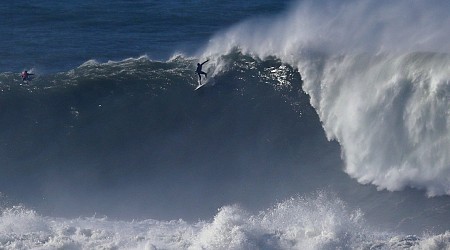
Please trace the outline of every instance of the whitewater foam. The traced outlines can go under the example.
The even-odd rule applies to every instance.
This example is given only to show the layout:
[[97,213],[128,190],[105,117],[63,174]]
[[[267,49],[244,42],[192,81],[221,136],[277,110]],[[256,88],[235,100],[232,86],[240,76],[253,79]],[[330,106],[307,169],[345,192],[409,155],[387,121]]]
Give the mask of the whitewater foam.
[[311,103],[319,115],[328,138],[340,142],[346,166],[345,171],[362,183],[372,183],[381,189],[400,190],[408,186],[425,190],[429,196],[450,194],[450,135],[449,104],[450,89],[449,85],[450,63],[448,39],[450,19],[446,13],[448,2],[436,1],[431,2],[389,1],[348,1],[344,2],[324,1],[303,1],[293,6],[288,13],[276,18],[251,20],[235,26],[213,38],[201,57],[212,57],[211,71],[216,75],[227,69],[226,63],[221,56],[237,49],[246,54],[261,58],[275,56],[298,69],[304,82],[303,89],[311,98]]
[[114,249],[118,248],[123,249],[332,249],[341,248],[394,249],[398,248],[427,249],[439,249],[450,247],[450,232],[438,235],[425,235],[421,238],[411,235],[395,235],[391,233],[380,233],[367,227],[360,211],[349,211],[341,200],[333,195],[320,192],[314,196],[292,198],[257,214],[252,214],[236,205],[222,207],[212,220],[189,223],[182,220],[166,221],[147,220],[139,221],[112,221],[106,218],[88,218],[66,219],[42,216],[33,211],[20,206],[4,209],[0,218],[0,248],[5,249],[46,249],[53,248],[76,249],[97,249],[101,248]]

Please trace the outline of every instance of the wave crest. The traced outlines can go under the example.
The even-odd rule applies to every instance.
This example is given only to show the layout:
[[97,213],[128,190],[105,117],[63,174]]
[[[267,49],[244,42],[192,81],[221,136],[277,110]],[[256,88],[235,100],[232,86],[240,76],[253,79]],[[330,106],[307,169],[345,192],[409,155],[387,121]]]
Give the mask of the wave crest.
[[450,154],[449,85],[449,53],[448,39],[450,19],[442,6],[449,3],[441,1],[421,2],[399,1],[346,1],[337,3],[332,1],[300,1],[282,16],[248,21],[233,27],[224,33],[216,35],[202,56],[217,58],[222,54],[237,48],[246,54],[261,58],[274,56],[298,69],[304,81],[303,89],[311,98],[311,103],[318,113],[329,139],[336,139],[341,145],[347,173],[362,183],[372,183],[381,189],[398,190],[408,187],[425,189],[430,196],[450,194]]

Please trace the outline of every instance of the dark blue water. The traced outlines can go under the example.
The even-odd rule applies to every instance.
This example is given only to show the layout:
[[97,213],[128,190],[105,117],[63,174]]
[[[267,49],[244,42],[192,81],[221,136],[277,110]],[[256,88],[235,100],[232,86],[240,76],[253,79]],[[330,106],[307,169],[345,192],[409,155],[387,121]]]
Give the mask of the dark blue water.
[[[382,159],[397,159],[382,142],[395,137],[381,131],[374,136],[360,136],[375,130],[370,124],[383,125],[394,131],[403,131],[404,126],[361,115],[373,111],[373,117],[384,117],[394,111],[402,112],[411,102],[401,98],[386,109],[383,98],[361,103],[356,101],[368,99],[365,83],[378,83],[369,92],[385,97],[413,90],[406,82],[426,86],[432,82],[440,86],[437,107],[447,104],[441,98],[446,92],[446,67],[434,67],[449,62],[448,56],[431,53],[412,54],[397,65],[395,56],[349,56],[338,50],[336,58],[326,55],[341,45],[353,47],[354,18],[362,16],[357,26],[375,15],[372,30],[375,38],[391,38],[389,26],[383,26],[377,10],[390,9],[389,2],[365,2],[360,5],[346,1],[313,1],[305,8],[302,1],[85,1],[69,2],[29,1],[0,4],[0,248],[60,248],[83,249],[103,248],[134,249],[337,249],[369,248],[382,249],[418,247],[436,249],[449,246],[450,238],[450,202],[448,196],[426,197],[425,189],[436,184],[441,195],[446,192],[445,175],[441,174],[420,186],[421,177],[413,167],[403,170],[404,174],[385,182],[357,180],[355,175],[384,178],[386,164],[375,165],[356,164],[353,178],[346,172],[350,156],[362,154]],[[197,92],[196,62],[211,59],[204,68],[208,73],[208,83]],[[392,89],[384,88],[385,79],[378,73],[379,65],[391,65],[385,73],[395,80]],[[382,39],[373,39],[366,29],[357,45],[367,43],[370,50]],[[36,75],[32,81],[23,84],[18,74],[23,70],[30,70]],[[393,143],[400,153],[415,146],[406,141]],[[434,136],[422,135],[439,152],[444,152]],[[437,119],[438,135],[446,135],[445,118]],[[411,131],[422,131],[421,123],[422,119],[412,119]],[[351,28],[341,36],[333,33],[349,22]],[[437,163],[445,162],[441,154],[437,153],[427,160]],[[417,102],[416,110],[427,110],[426,102]],[[397,191],[377,190],[389,184]],[[404,70],[410,70],[412,77],[402,75]],[[369,137],[371,143],[360,143]],[[410,182],[403,180],[411,174]]]
[[198,1],[73,1],[67,2],[37,1],[5,2],[0,3],[0,34],[2,38],[0,42],[0,72],[10,71],[19,72],[24,69],[34,68],[47,72],[52,72],[71,69],[90,59],[95,59],[100,61],[117,60],[140,56],[146,54],[153,59],[166,59],[178,51],[190,54],[200,50],[214,33],[251,16],[273,15],[285,8],[289,1]]

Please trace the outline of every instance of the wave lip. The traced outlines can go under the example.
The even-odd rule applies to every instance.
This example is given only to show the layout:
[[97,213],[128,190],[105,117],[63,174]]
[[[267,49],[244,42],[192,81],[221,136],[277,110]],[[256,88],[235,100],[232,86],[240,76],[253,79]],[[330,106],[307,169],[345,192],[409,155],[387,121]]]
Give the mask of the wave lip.
[[[217,58],[236,48],[246,54],[262,58],[274,56],[298,69],[304,80],[303,89],[311,98],[311,103],[319,115],[328,138],[339,142],[346,165],[345,171],[360,182],[375,184],[379,189],[398,190],[408,187],[426,190],[429,196],[450,195],[450,144],[449,95],[449,39],[450,19],[444,10],[448,3],[443,1],[418,2],[402,1],[367,1],[298,1],[285,14],[275,17],[250,20],[235,26],[213,38],[202,56]],[[217,59],[215,73],[225,67]]]

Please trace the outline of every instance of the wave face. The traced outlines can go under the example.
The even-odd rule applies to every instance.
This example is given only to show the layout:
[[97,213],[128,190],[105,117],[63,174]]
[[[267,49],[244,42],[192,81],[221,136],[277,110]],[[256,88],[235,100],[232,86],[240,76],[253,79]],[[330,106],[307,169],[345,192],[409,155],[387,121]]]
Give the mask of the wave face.
[[[321,187],[328,181],[318,176],[325,167],[324,162],[339,158],[338,148],[327,141],[314,110],[310,105],[308,97],[301,91],[300,76],[297,71],[275,59],[260,61],[236,52],[222,57],[230,62],[228,72],[216,77],[199,91],[193,91],[198,83],[193,60],[178,56],[166,62],[156,62],[144,57],[116,62],[99,63],[91,60],[71,71],[38,76],[28,84],[21,84],[19,77],[11,73],[4,73],[0,76],[1,118],[0,166],[4,174],[0,176],[0,190],[11,199],[12,204],[22,203],[45,213],[62,216],[90,215],[97,213],[120,218],[177,218],[194,219],[212,216],[215,210],[225,204],[241,203],[259,209],[302,190],[306,192]],[[338,170],[330,170],[334,174],[344,177]],[[326,152],[326,157],[311,152]],[[298,172],[299,163],[304,170]]]
[[[275,19],[263,19],[251,20],[231,28],[211,41],[202,57],[214,57],[236,48],[247,54],[262,58],[274,56],[298,69],[304,81],[303,89],[311,98],[311,104],[316,109],[329,140],[337,140],[342,148],[342,156],[346,163],[345,171],[361,183],[372,183],[380,189],[399,190],[410,187],[426,190],[429,196],[450,194],[450,154],[449,85],[450,48],[448,42],[450,20],[445,13],[449,8],[448,2],[442,1],[419,2],[403,1],[346,1],[337,3],[332,1],[304,1],[293,5],[289,13]],[[214,73],[221,74],[221,60],[216,60]]]
[[[193,72],[197,61],[178,56],[166,62],[156,62],[144,57],[116,62],[101,63],[90,61],[71,71],[39,76],[24,85],[14,73],[4,73],[0,75],[1,119],[1,186],[0,247],[5,249],[30,248],[66,248],[83,249],[102,248],[143,249],[326,249],[362,247],[381,249],[409,247],[437,249],[448,246],[448,199],[427,199],[419,193],[383,194],[349,180],[339,167],[341,163],[338,144],[328,142],[315,110],[310,105],[310,99],[301,89],[302,80],[298,71],[274,58],[260,60],[235,51],[219,58],[225,67],[201,89],[194,92],[198,80]],[[419,236],[389,232],[393,229],[419,235],[426,230],[434,232]],[[376,227],[391,228],[388,232],[372,229]]]
[[[30,83],[22,83],[16,73],[0,72],[0,249],[49,248],[93,249],[98,248],[143,249],[331,249],[342,248],[393,249],[397,248],[440,249],[449,247],[450,204],[448,196],[428,198],[421,192],[409,189],[399,192],[376,191],[374,186],[357,184],[348,175],[364,183],[371,183],[380,189],[398,190],[410,187],[426,190],[430,196],[449,193],[448,124],[448,14],[444,2],[368,1],[303,1],[295,4],[282,16],[249,20],[220,33],[194,59],[180,54],[166,61],[153,61],[146,56],[102,63],[93,60],[68,71],[37,74]],[[208,74],[207,85],[196,91],[195,63],[210,58],[204,69]]]

